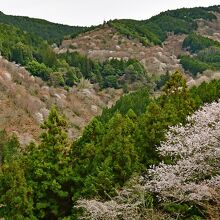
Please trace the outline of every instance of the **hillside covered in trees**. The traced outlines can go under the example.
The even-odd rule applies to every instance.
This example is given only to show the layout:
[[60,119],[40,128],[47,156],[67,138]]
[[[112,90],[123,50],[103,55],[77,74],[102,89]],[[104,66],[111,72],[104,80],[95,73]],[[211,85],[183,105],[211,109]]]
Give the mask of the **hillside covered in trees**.
[[0,23],[2,23],[15,26],[15,27],[19,28],[24,31],[34,34],[38,36],[52,44],[53,43],[58,43],[63,40],[65,36],[75,36],[87,30],[87,27],[74,26],[70,26],[66,25],[53,23],[45,20],[26,17],[19,16],[15,16],[7,15],[2,12],[0,12]]
[[194,75],[198,74],[196,73],[201,73],[207,69],[212,70],[219,70],[220,68],[219,62],[220,60],[219,53],[220,55],[220,44],[219,42],[203,36],[193,33],[186,37],[183,43],[183,48],[193,53],[193,56],[180,56],[180,62],[182,65],[184,69],[189,71]]
[[146,46],[154,44],[161,44],[167,37],[167,33],[182,34],[187,34],[191,33],[197,29],[197,25],[196,20],[198,19],[211,20],[217,19],[213,12],[219,12],[220,10],[218,6],[212,6],[214,7],[201,8],[203,7],[189,9],[185,8],[176,10],[169,10],[153,17],[147,20],[140,21],[132,20],[113,20],[108,23],[115,28],[120,33],[127,36],[129,38],[137,38]]
[[[219,174],[215,161],[219,161],[219,152],[217,147],[219,142],[219,113],[220,81],[215,80],[189,90],[186,86],[186,81],[179,72],[175,72],[165,86],[163,95],[156,99],[150,98],[145,91],[127,95],[117,102],[117,108],[106,110],[101,117],[95,118],[85,129],[81,137],[72,143],[68,138],[66,133],[67,121],[58,113],[56,107],[52,108],[48,118],[42,125],[43,132],[40,137],[40,143],[31,143],[25,149],[21,149],[15,137],[7,138],[3,132],[1,141],[0,200],[1,205],[0,215],[9,218],[56,219],[60,218],[79,219],[84,218],[89,219],[149,219],[149,210],[151,210],[151,216],[160,219],[186,218],[209,219],[219,214],[218,206]],[[200,131],[209,132],[210,137],[203,136],[197,144],[195,133]],[[192,116],[193,112],[205,104],[210,102],[218,101],[200,110]],[[201,186],[208,187],[212,191],[197,191]],[[171,185],[164,185],[168,176],[172,177]],[[127,184],[134,190],[121,191]],[[181,177],[188,185],[184,184],[176,172],[180,172]],[[139,108],[141,100],[144,95],[143,107]],[[204,156],[200,157],[200,149],[204,150]],[[188,140],[195,141],[191,146]],[[173,180],[180,183],[180,185],[174,184]],[[136,180],[139,187],[135,189]],[[208,130],[202,126],[210,126]],[[136,179],[141,174],[140,181]],[[200,164],[201,159],[205,165]],[[184,174],[181,169],[187,171]],[[192,140],[190,135],[195,136]],[[199,171],[197,166],[202,167]],[[188,148],[192,151],[184,150]],[[135,178],[133,182],[130,178]],[[173,192],[172,196],[169,191]],[[189,119],[188,115],[192,115]]]
[[[219,71],[220,38],[216,33],[220,16],[219,5],[206,8],[180,9],[164,12],[147,20],[139,21],[123,19],[110,21],[95,28],[72,27],[50,23],[42,20],[0,14],[0,92],[0,125],[11,124],[10,128],[0,130],[0,219],[53,219],[75,220],[79,219],[106,220],[185,220],[215,220],[220,219],[220,178],[219,165],[220,153],[219,149],[220,135],[220,84],[219,75],[211,76],[203,82],[198,78],[205,70]],[[19,132],[27,133],[28,129],[36,135],[31,140],[21,143]],[[159,63],[161,72],[149,72],[148,65],[155,65]],[[59,48],[50,44],[61,41],[67,35],[72,35],[73,39],[64,40]],[[193,76],[198,86],[187,86],[188,82]],[[208,31],[202,30],[198,22],[204,22]],[[90,54],[101,53],[96,57]]]
[[129,58],[136,58],[147,69],[150,74],[159,75],[174,71],[178,68],[182,68],[189,76],[195,77],[207,70],[215,71],[219,71],[218,58],[218,50],[220,39],[219,35],[220,19],[219,13],[220,11],[219,6],[211,6],[213,7],[202,8],[202,7],[190,9],[186,8],[175,10],[169,10],[146,20],[141,21],[128,19],[114,20],[106,22],[100,27],[75,38],[64,40],[59,49],[59,53],[64,53],[67,51],[82,53],[92,59],[101,60],[111,59],[113,56],[118,59]]
[[106,87],[119,88],[126,87],[127,83],[142,80],[146,81],[148,76],[143,66],[136,60],[129,59],[128,61],[112,59],[103,63],[92,60],[78,53],[68,53],[60,55],[56,54],[46,41],[43,41],[40,37],[23,31],[13,26],[4,24],[0,24],[1,33],[0,34],[0,48],[2,56],[10,61],[13,61],[25,67],[34,76],[39,77],[53,86],[69,86],[71,87],[79,82],[82,77],[91,80],[91,82],[99,84],[101,88],[108,88]]
[[[140,21],[128,20],[116,20],[110,21],[100,26],[87,28],[62,26],[41,20],[24,17],[14,16],[8,16],[1,13],[0,18],[1,40],[0,44],[1,50],[1,54],[7,59],[23,66],[32,74],[41,78],[50,85],[55,86],[63,86],[70,87],[77,84],[82,77],[87,79],[94,83],[98,83],[100,88],[122,88],[128,92],[131,83],[145,84],[149,82],[149,75],[154,74],[158,74],[147,70],[156,69],[150,67],[158,65],[160,74],[175,70],[182,67],[186,72],[194,76],[206,70],[210,70],[214,71],[219,70],[218,59],[218,52],[219,42],[196,33],[198,27],[197,20],[203,20],[209,22],[215,22],[218,18],[219,6],[212,6],[214,7],[203,8],[181,9],[164,12],[147,20]],[[127,38],[133,46],[126,51],[133,51],[130,55],[126,54],[119,57],[117,54],[103,59],[96,59],[88,54],[81,53],[81,49],[75,49],[74,45],[70,45],[66,52],[62,53],[58,52],[51,47],[50,43],[63,39],[66,34],[71,32],[72,37],[76,37],[77,33],[81,33],[85,32],[85,38],[89,37],[89,34],[106,27],[106,26],[114,29],[118,34]],[[164,53],[160,54],[164,43],[170,34],[176,36],[181,35],[186,35],[178,52],[171,52],[172,40]],[[123,37],[115,47],[120,52]],[[151,53],[151,48],[158,47],[155,55]],[[109,54],[114,54],[112,49],[109,49]],[[153,56],[149,58],[148,53]],[[185,54],[186,50],[190,55]],[[137,50],[134,49],[136,44]],[[109,43],[111,44],[111,38]],[[90,48],[86,49],[90,51]]]

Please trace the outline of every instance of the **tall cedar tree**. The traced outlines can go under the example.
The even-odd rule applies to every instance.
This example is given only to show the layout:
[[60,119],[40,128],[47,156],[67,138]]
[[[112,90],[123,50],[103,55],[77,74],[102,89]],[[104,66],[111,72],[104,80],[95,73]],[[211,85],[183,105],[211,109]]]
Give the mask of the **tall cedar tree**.
[[47,120],[43,123],[42,127],[45,131],[41,135],[41,142],[39,145],[31,144],[29,147],[29,153],[27,158],[29,170],[28,169],[29,185],[32,186],[34,194],[34,210],[37,217],[45,219],[56,219],[59,217],[67,216],[69,211],[71,211],[72,202],[72,198],[71,194],[72,190],[72,178],[74,177],[70,155],[70,145],[69,145],[66,131],[67,123],[63,117],[59,115],[55,107],[53,107]]

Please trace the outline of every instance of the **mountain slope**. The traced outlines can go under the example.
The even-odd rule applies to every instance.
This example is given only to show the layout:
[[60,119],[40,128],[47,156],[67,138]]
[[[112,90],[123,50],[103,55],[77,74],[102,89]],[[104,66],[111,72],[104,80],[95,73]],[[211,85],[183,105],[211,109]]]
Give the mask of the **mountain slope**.
[[197,20],[200,19],[211,21],[217,19],[213,12],[220,12],[219,6],[211,6],[213,7],[202,8],[204,7],[190,8],[185,8],[174,10],[169,10],[161,13],[147,20],[140,21],[124,19],[122,20],[118,20],[110,21],[109,24],[113,27],[120,33],[127,36],[128,38],[133,39],[137,38],[141,42],[146,46],[154,44],[161,44],[167,37],[167,33],[171,32],[175,34],[188,34],[197,29],[198,25],[197,24]]
[[[95,60],[104,61],[113,59],[113,66],[109,63],[103,67],[103,73],[110,79],[109,82],[113,81],[112,75],[109,78],[109,72],[112,72],[112,68],[115,64],[113,75],[116,70],[120,72],[119,64],[125,67],[130,75],[130,66],[126,66],[124,62],[119,62],[116,60],[123,60],[136,59],[142,63],[149,73],[156,75],[182,68],[180,63],[179,56],[183,54],[192,56],[191,52],[184,49],[182,44],[189,35],[188,33],[182,33],[176,34],[165,31],[167,37],[156,45],[152,42],[147,47],[138,37],[126,36],[111,24],[115,22],[126,25],[127,29],[135,28],[149,22],[161,20],[165,16],[175,16],[180,18],[179,10],[163,13],[147,21],[133,21],[129,20],[111,21],[101,27],[91,30],[72,39],[64,40],[62,44],[59,48],[53,50],[60,55],[54,53],[46,42],[32,34],[26,33],[15,27],[4,24],[0,24],[1,31],[0,38],[2,55],[13,61],[13,52],[19,59],[24,57],[24,65],[33,64],[36,60],[40,63],[40,67],[44,69],[43,63],[46,63],[46,71],[50,78],[48,82],[44,82],[38,78],[31,76],[28,72],[1,58],[1,102],[3,107],[1,110],[1,121],[0,128],[5,129],[10,132],[15,131],[24,139],[25,133],[27,139],[36,138],[40,131],[39,122],[47,116],[47,112],[53,104],[57,104],[62,112],[66,115],[70,123],[70,127],[69,131],[71,138],[79,135],[83,128],[91,119],[95,115],[99,114],[105,106],[110,105],[116,101],[122,93],[122,90],[107,89],[101,91],[94,85],[79,81],[80,77],[84,76],[92,81],[96,76],[92,70],[96,69],[100,71],[101,66]],[[219,12],[211,13],[212,8],[206,9],[188,9],[182,11],[182,16],[190,12],[191,21],[197,28],[196,32],[210,38],[217,38],[219,30],[220,19]],[[67,88],[60,87],[60,76],[66,79],[67,74],[70,69],[70,77],[74,78],[74,74],[79,74],[77,83],[73,83]],[[73,60],[67,60],[71,57],[65,57],[66,51],[73,52],[80,52]],[[38,65],[32,65],[36,71],[36,76],[41,76],[41,70]],[[85,74],[79,72],[79,68],[86,69]],[[84,88],[78,89],[82,84],[87,84]],[[137,22],[137,26],[132,26],[133,22]],[[78,62],[77,64],[71,64],[71,61]],[[123,81],[125,79],[121,76],[118,78]],[[211,75],[219,77],[218,73]],[[93,67],[90,72],[89,65]],[[213,7],[216,12],[218,7]],[[189,82],[195,84],[194,80]],[[50,87],[47,83],[55,87]],[[75,84],[79,85],[72,87]],[[105,87],[112,87],[108,85]],[[30,61],[28,55],[30,55]]]
[[140,61],[150,73],[156,74],[177,69],[180,68],[177,58],[181,51],[182,43],[184,39],[185,35],[171,36],[164,42],[164,46],[162,47],[159,45],[148,47],[142,46],[144,45],[137,40],[131,40],[122,35],[118,34],[115,29],[107,26],[103,28],[86,33],[80,36],[73,39],[65,40],[63,42],[59,49],[54,49],[58,53],[66,53],[69,49],[70,53],[76,51],[82,54],[86,55],[90,58],[95,59],[102,61],[113,58],[120,59],[136,59]]
[[62,45],[54,50],[58,53],[64,53],[68,51],[72,52],[77,51],[87,55],[93,59],[97,59],[102,61],[107,59],[118,58],[123,59],[134,58],[140,61],[151,74],[159,74],[176,70],[177,68],[181,69],[182,67],[179,61],[179,55],[186,55],[190,53],[182,47],[183,40],[190,34],[196,32],[199,34],[213,38],[218,38],[218,28],[220,23],[219,16],[220,9],[218,5],[213,7],[203,8],[181,9],[164,12],[147,20],[140,21],[132,20],[115,20],[107,22],[101,27],[86,33],[82,34],[75,38],[63,41]]
[[[111,109],[105,108],[100,117],[93,117],[100,114],[105,106],[111,106],[123,93],[122,89],[101,89],[96,83],[96,78],[107,79],[106,86],[111,87],[118,79],[127,83],[126,76],[132,84],[142,71],[145,76],[146,71],[138,61],[128,58],[136,58],[155,74],[181,67],[179,62],[184,58],[191,61],[201,59],[200,62],[212,62],[219,59],[219,43],[210,39],[216,36],[214,28],[204,30],[208,36],[199,35],[198,22],[210,22],[210,26],[219,21],[217,16],[209,11],[214,8],[203,9],[202,8],[168,12],[150,20],[152,31],[142,22],[123,20],[118,23],[120,30],[108,23],[94,30],[81,35],[56,50],[57,55],[46,42],[13,26],[0,23],[0,44],[10,60],[26,66],[33,75],[19,65],[0,57],[0,219],[115,219],[145,219],[149,220],[164,219],[219,219],[220,190],[219,151],[220,130],[219,115],[220,103],[213,103],[211,108],[200,109],[204,104],[219,100],[220,96],[220,80],[214,80],[209,83],[203,83],[197,87],[187,88],[187,77],[179,71],[161,77],[158,89],[162,87],[161,92],[151,94],[147,86],[120,98]],[[13,136],[8,138],[2,128],[9,135],[15,133],[22,145]],[[27,145],[33,138],[37,142]],[[195,110],[199,111],[188,121]],[[45,61],[41,60],[40,55],[44,55]],[[42,43],[45,47],[38,51]],[[120,31],[132,32],[125,34]],[[43,80],[35,76],[42,76]],[[90,213],[85,213],[85,208]],[[75,76],[79,77],[75,82]]]
[[0,113],[0,130],[5,130],[9,133],[16,133],[21,143],[25,144],[29,142],[33,139],[37,140],[41,130],[40,125],[44,119],[48,116],[48,113],[52,105],[57,105],[59,110],[65,115],[68,120],[69,125],[68,129],[69,137],[73,138],[79,135],[84,127],[90,121],[93,116],[100,114],[102,108],[108,105],[110,106],[121,96],[121,91],[110,90],[96,91],[92,85],[87,83],[81,84],[81,88],[74,87],[67,91],[62,88],[58,88],[50,87],[39,78],[31,76],[24,68],[15,65],[0,57],[0,102],[1,106]]
[[74,36],[84,31],[88,28],[84,27],[76,26],[72,26],[60,24],[53,23],[42,19],[38,19],[20,16],[15,16],[7,15],[2,12],[0,12],[0,23],[3,23],[16,26],[24,31],[37,35],[50,42],[51,43],[57,42],[57,43],[65,37],[63,36],[72,35]]

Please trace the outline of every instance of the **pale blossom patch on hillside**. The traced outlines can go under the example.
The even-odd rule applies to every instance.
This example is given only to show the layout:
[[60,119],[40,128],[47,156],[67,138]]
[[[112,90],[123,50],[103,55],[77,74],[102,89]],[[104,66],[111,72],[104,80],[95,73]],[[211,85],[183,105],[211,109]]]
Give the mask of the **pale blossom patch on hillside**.
[[187,81],[187,86],[190,88],[194,86],[198,86],[202,84],[204,82],[208,83],[213,80],[216,79],[216,80],[220,80],[220,72],[218,71],[212,72],[214,71],[208,70],[204,71],[201,75],[199,75],[195,78],[190,77]]

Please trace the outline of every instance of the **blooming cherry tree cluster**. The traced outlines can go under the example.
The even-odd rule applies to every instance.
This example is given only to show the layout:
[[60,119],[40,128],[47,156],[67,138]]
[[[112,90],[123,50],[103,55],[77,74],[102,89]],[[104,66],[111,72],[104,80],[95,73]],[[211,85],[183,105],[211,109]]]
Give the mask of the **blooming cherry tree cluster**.
[[87,211],[86,212],[84,216],[80,218],[82,219],[86,219],[103,220],[103,219],[107,220],[124,219],[129,220],[138,219],[136,220],[141,219],[140,209],[143,205],[145,200],[141,199],[141,198],[144,192],[144,188],[143,187],[139,185],[135,185],[134,188],[130,189],[125,189],[118,192],[118,196],[115,196],[112,200],[104,202],[102,202],[95,200],[89,200],[83,199],[78,201],[77,208],[82,208]]
[[186,119],[188,123],[184,126],[178,125],[170,128],[170,129],[166,136],[166,141],[161,143],[161,145],[158,149],[160,155],[164,157],[168,157],[172,159],[172,164],[161,163],[157,166],[150,168],[147,174],[142,180],[146,189],[158,194],[160,198],[164,199],[172,197],[179,200],[199,200],[197,201],[213,199],[213,190],[220,190],[220,111],[220,102],[215,102],[211,104],[206,105],[191,116]]
[[147,170],[147,174],[134,181],[132,189],[125,189],[118,194],[118,196],[107,202],[100,202],[96,200],[82,200],[78,201],[78,208],[84,208],[87,214],[84,219],[104,219],[108,220],[113,219],[147,219],[141,217],[141,213],[145,207],[145,200],[144,195],[149,192],[156,194],[160,200],[188,201],[201,202],[199,201],[215,200],[220,198],[220,112],[220,101],[206,105],[191,116],[187,118],[187,122],[185,126],[181,125],[170,127],[165,140],[158,149],[160,156],[173,161],[169,164],[162,162],[158,165],[154,166]]

